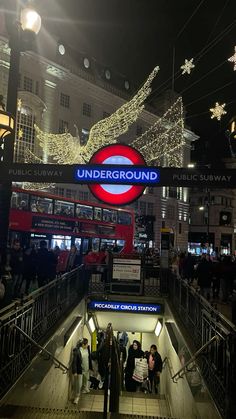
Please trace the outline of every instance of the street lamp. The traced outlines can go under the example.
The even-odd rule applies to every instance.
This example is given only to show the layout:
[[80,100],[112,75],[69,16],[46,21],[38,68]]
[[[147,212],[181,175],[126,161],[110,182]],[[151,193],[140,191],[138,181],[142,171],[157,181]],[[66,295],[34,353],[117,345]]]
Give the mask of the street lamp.
[[206,211],[207,223],[206,241],[210,246],[210,191],[211,190],[207,189],[207,199],[205,200],[205,204],[204,206],[200,206],[199,209],[201,211]]
[[[19,76],[20,54],[22,51],[26,50],[33,36],[39,32],[41,25],[41,18],[31,5],[21,9],[20,17],[20,21],[14,20],[8,18],[7,24],[7,28],[9,36],[9,46],[11,50],[7,97],[6,113],[2,105],[1,107],[0,116],[1,120],[0,124],[2,142],[3,155],[2,164],[9,167],[13,162],[14,153],[15,131],[16,127],[13,121],[17,115],[17,97]],[[10,205],[11,199],[11,181],[4,179],[0,186],[0,251],[5,252],[7,245]],[[18,6],[18,1],[16,1],[16,10]],[[14,13],[9,15],[14,17]]]

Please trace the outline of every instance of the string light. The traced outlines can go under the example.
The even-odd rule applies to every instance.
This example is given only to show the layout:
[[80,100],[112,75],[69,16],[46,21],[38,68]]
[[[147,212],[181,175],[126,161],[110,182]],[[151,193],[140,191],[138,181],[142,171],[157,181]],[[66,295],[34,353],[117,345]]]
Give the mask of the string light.
[[234,50],[235,50],[234,55],[229,58],[228,57],[228,61],[229,61],[234,63],[234,67],[233,70],[236,71],[236,47],[235,45]]
[[220,121],[222,116],[227,113],[224,109],[224,108],[226,105],[225,103],[221,105],[217,102],[216,103],[214,108],[210,108],[210,112],[212,112],[211,119],[215,118],[219,121]]
[[103,146],[116,142],[116,139],[127,131],[130,125],[136,121],[144,108],[144,104],[143,103],[148,96],[150,95],[151,91],[150,85],[156,75],[159,71],[159,67],[157,65],[149,76],[144,84],[134,97],[128,102],[121,106],[118,110],[108,117],[100,121],[93,126],[90,131],[88,142],[87,142],[85,151],[86,159],[87,160],[91,157],[95,150]]
[[[39,183],[27,182],[23,182],[23,189],[30,190],[44,190],[50,188],[55,188],[56,184],[52,183]],[[42,164],[44,163],[42,159],[36,156],[32,151],[25,147],[24,154],[25,163],[38,163]]]
[[[73,137],[67,132],[63,134],[49,134],[42,131],[36,126],[35,128],[36,138],[44,153],[50,160],[59,164],[72,164],[87,163],[93,152],[108,143],[114,143],[118,141],[120,135],[127,131],[129,125],[136,120],[144,106],[142,102],[147,95],[151,81],[158,70],[156,68],[149,77],[146,83],[132,99],[120,108],[110,117],[110,121],[106,124],[106,120],[99,121],[92,129],[88,142],[85,146],[80,146],[80,141],[78,137]],[[141,152],[149,165],[173,166],[178,167],[183,166],[183,146],[185,143],[183,132],[184,134],[183,106],[181,97],[179,97],[165,113],[145,133],[129,143]],[[32,151],[27,150],[25,154],[25,159],[26,163],[43,163],[42,159],[38,158]],[[23,185],[27,189],[43,189],[51,187],[55,187],[55,184],[36,184],[28,183]]]
[[185,59],[185,63],[179,68],[182,70],[182,75],[186,73],[189,74],[191,73],[191,70],[196,66],[193,63],[193,58],[189,60]]
[[44,153],[54,161],[60,164],[87,163],[95,151],[103,146],[116,142],[117,138],[126,132],[131,124],[135,122],[141,113],[144,107],[143,102],[151,92],[150,86],[152,81],[160,69],[157,65],[149,76],[144,84],[134,97],[130,101],[126,103],[110,116],[100,121],[93,126],[90,131],[89,138],[85,146],[81,146],[79,138],[73,136],[67,132],[63,134],[49,134],[42,131],[36,125],[36,137]]
[[158,121],[140,136],[131,142],[131,145],[140,151],[149,165],[171,166],[178,167],[183,166],[183,157],[182,148],[185,143],[184,136],[184,129],[183,108],[182,99],[180,96]]

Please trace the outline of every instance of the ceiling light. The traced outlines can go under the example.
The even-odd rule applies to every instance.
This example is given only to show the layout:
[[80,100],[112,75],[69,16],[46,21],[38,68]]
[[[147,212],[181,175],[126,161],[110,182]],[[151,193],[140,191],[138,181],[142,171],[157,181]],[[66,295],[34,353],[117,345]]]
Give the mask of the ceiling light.
[[105,72],[105,78],[108,80],[112,79],[111,78],[111,73],[109,69],[106,69]]
[[162,324],[160,320],[159,319],[156,325],[155,331],[155,335],[158,337],[159,336],[162,329]]
[[83,61],[84,66],[87,70],[90,66],[90,62],[88,58],[86,56]]
[[90,330],[91,330],[91,332],[92,334],[95,330],[96,329],[95,326],[94,322],[93,317],[91,317],[88,322]]

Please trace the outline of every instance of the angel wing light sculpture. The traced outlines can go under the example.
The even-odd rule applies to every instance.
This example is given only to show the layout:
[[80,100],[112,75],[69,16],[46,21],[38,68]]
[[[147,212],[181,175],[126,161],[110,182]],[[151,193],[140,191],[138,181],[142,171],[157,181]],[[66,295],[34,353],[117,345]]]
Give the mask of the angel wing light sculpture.
[[[55,134],[43,132],[39,127],[35,126],[36,134],[36,140],[49,161],[60,164],[74,164],[87,163],[95,151],[103,146],[117,142],[119,137],[127,131],[131,125],[137,120],[144,108],[144,102],[151,92],[151,84],[159,70],[158,65],[148,77],[146,81],[131,100],[123,105],[108,117],[98,122],[91,128],[88,140],[86,144],[82,146],[79,137],[74,137],[68,132],[61,134]],[[181,149],[184,143],[183,130],[183,109],[181,97],[176,100],[176,101],[157,122],[139,137],[133,140],[130,144],[140,150],[148,164],[152,165],[157,164],[163,164],[163,156],[165,160],[164,165],[178,166],[182,165],[182,157]],[[33,152],[28,153],[27,162],[36,162]],[[37,188],[37,183],[32,188]]]

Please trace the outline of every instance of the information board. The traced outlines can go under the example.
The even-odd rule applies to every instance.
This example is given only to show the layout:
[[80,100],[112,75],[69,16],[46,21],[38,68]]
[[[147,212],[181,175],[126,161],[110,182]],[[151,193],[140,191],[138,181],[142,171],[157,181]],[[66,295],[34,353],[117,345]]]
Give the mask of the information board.
[[119,281],[140,281],[141,279],[141,259],[116,258],[113,259],[112,280]]

